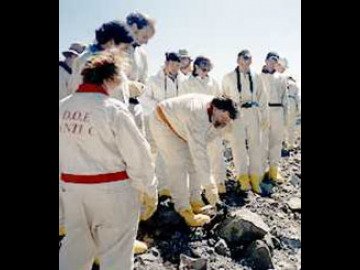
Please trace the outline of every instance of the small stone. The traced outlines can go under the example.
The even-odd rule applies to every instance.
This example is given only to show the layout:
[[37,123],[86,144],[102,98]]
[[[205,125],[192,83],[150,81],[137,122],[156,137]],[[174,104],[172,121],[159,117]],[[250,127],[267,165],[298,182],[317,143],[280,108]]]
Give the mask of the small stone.
[[229,249],[224,239],[220,239],[215,245],[214,248],[217,253],[221,255],[226,256],[229,254]]
[[296,174],[294,174],[291,176],[290,183],[296,187],[300,185],[301,184],[301,180],[299,178]]
[[248,247],[245,253],[247,258],[247,261],[252,265],[254,270],[266,270],[273,269],[274,267],[272,260],[270,251],[268,247],[264,242],[260,240],[256,240]]
[[206,270],[207,268],[207,260],[202,258],[197,259],[191,258],[183,254],[181,254],[180,257],[180,263],[179,270]]
[[290,209],[295,211],[297,210],[301,210],[301,199],[297,197],[292,197],[292,199],[291,197],[287,203],[289,205]]

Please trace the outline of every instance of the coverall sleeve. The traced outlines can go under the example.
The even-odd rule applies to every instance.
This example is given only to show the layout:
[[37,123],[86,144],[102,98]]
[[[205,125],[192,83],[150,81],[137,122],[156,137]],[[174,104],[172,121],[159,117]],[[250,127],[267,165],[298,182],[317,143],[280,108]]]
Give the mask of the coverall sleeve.
[[187,125],[188,144],[193,161],[197,179],[201,182],[203,186],[211,184],[210,164],[210,160],[207,149],[206,141],[206,134],[204,130],[199,125],[193,124],[195,125]]
[[259,75],[256,75],[257,83],[257,99],[259,103],[261,116],[263,123],[266,121],[267,123],[269,119],[268,98],[267,95],[265,91],[263,82]]
[[156,78],[154,77],[150,77],[147,84],[147,94],[149,97],[150,98],[155,101],[157,102],[161,101],[159,99],[159,88],[156,82]]
[[72,73],[69,80],[69,86],[68,86],[72,93],[76,91],[81,83],[82,83],[81,68],[81,62],[79,58],[78,58],[74,60],[72,67]]
[[143,135],[141,134],[136,125],[129,112],[118,111],[116,115],[114,126],[114,132],[118,149],[121,154],[126,165],[126,171],[132,182],[132,186],[140,192],[146,192],[151,198],[157,198],[157,180],[155,176],[155,168],[151,157],[150,146]]
[[222,90],[223,94],[225,97],[234,99],[233,95],[230,93],[232,93],[231,90],[231,84],[230,84],[228,76],[225,75],[223,78],[222,83]]
[[282,96],[281,97],[281,102],[283,106],[284,114],[284,118],[285,124],[286,124],[289,118],[289,103],[288,98],[289,100],[288,93],[288,88],[287,90],[288,80],[286,79],[284,79],[280,81],[280,87],[281,91],[280,92]]
[[186,80],[182,83],[182,87],[181,88],[182,94],[188,94],[192,93],[190,85],[190,80],[188,79]]
[[223,91],[218,82],[214,79],[214,94],[217,98],[218,97],[223,95]]
[[65,77],[63,72],[60,69],[59,74],[59,100],[60,100],[67,96],[67,89],[68,85],[67,85]]
[[141,54],[141,56],[143,65],[143,71],[141,73],[138,81],[144,84],[146,84],[148,80],[148,59],[146,51],[143,48]]

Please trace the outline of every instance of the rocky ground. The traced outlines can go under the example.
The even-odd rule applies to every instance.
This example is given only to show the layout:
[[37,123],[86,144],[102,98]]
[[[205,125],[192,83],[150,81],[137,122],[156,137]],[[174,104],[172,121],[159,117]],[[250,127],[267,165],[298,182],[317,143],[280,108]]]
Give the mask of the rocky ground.
[[277,185],[265,180],[262,186],[266,196],[260,196],[250,192],[246,194],[239,192],[238,185],[235,181],[232,172],[233,165],[230,152],[226,153],[228,169],[226,186],[228,192],[222,196],[222,201],[228,206],[219,206],[217,210],[210,208],[206,210],[212,215],[212,222],[203,228],[189,228],[173,209],[173,206],[169,198],[161,198],[158,210],[150,220],[140,224],[138,239],[146,242],[150,248],[147,253],[135,257],[135,270],[151,270],[176,269],[185,270],[189,269],[206,270],[258,269],[295,270],[301,269],[301,149],[290,152],[290,156],[284,156],[281,163],[282,175],[285,180],[282,184]]
[[[252,270],[301,270],[301,147],[284,155],[281,161],[281,173],[285,182],[276,185],[265,179],[262,184],[264,194],[260,196],[251,192],[246,193],[240,192],[238,184],[234,178],[231,152],[228,148],[225,153],[225,159],[227,166],[226,194],[221,195],[222,204],[215,208],[209,207],[203,210],[212,217],[211,223],[201,228],[189,228],[181,217],[175,212],[170,199],[165,197],[159,199],[159,205],[156,212],[150,220],[140,223],[137,239],[147,242],[149,249],[147,253],[135,256],[135,270]],[[99,270],[98,266],[94,265],[92,270]],[[59,243],[59,249],[61,245],[61,237]]]

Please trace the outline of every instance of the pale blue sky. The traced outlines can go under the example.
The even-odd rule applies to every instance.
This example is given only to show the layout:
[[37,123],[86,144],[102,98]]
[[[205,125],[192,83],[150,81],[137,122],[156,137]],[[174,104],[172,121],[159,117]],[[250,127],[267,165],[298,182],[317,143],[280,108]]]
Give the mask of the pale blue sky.
[[163,62],[165,52],[185,47],[193,57],[201,54],[211,58],[215,66],[212,74],[220,82],[224,74],[234,69],[236,65],[236,56],[239,51],[246,48],[253,53],[253,69],[260,72],[266,53],[270,50],[277,51],[280,55],[288,58],[291,70],[301,81],[301,0],[185,0],[179,1],[165,0],[59,0],[59,53],[68,47],[70,43],[76,41],[91,42],[94,38],[94,30],[103,23],[115,19],[124,19],[129,12],[136,11],[147,13],[157,21],[157,33],[145,48],[148,52],[150,75],[156,73]]

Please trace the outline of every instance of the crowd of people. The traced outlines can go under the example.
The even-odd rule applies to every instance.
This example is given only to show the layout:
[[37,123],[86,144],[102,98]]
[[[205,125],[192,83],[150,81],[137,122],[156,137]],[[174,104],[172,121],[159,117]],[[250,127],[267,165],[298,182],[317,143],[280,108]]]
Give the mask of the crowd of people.
[[59,63],[59,235],[63,237],[59,254],[60,270],[91,269],[94,260],[104,269],[133,269],[133,254],[145,252],[147,248],[146,244],[135,239],[139,221],[149,219],[157,209],[158,197],[170,196],[175,209],[190,227],[202,226],[210,221],[210,217],[202,212],[203,207],[209,204],[214,206],[220,202],[219,194],[226,193],[226,168],[224,158],[224,141],[228,142],[232,151],[236,176],[241,192],[254,192],[262,195],[261,184],[265,177],[276,183],[282,182],[279,165],[283,148],[290,152],[297,147],[295,143],[296,120],[300,112],[299,90],[296,80],[288,71],[288,61],[275,52],[267,53],[264,66],[259,74],[251,70],[252,56],[249,50],[243,49],[234,57],[238,65],[224,76],[221,85],[211,75],[213,64],[210,58],[202,55],[192,58],[186,49],[165,53],[164,62],[157,73],[149,78],[146,45],[156,33],[156,21],[147,15],[136,12],[128,15],[124,21],[116,20],[104,23],[95,32],[95,41],[90,44],[73,43],[63,54],[64,60]]

